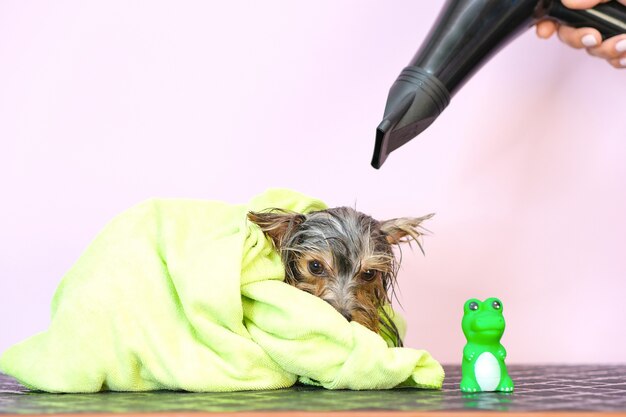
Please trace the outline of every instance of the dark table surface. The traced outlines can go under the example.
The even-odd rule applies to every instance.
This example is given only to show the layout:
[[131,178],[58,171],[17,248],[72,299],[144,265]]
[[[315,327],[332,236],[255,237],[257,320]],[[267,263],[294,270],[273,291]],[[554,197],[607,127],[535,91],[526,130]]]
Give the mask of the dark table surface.
[[515,392],[510,394],[494,393],[463,394],[459,390],[460,366],[446,366],[446,379],[442,391],[400,389],[381,391],[332,391],[306,386],[297,386],[284,390],[226,393],[193,393],[164,391],[140,393],[52,394],[29,391],[7,375],[0,375],[0,413],[9,414],[125,413],[186,412],[313,411],[447,411],[454,412],[475,410],[543,412],[564,411],[604,412],[609,411],[626,412],[626,365],[529,366],[509,365],[509,372],[516,384]]

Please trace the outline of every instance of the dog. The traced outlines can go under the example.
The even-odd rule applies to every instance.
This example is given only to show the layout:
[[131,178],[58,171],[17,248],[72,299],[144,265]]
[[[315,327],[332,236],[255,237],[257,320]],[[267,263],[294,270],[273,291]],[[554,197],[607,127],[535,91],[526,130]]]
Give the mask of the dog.
[[377,333],[383,332],[390,336],[396,346],[404,345],[395,324],[382,307],[390,302],[395,295],[396,279],[401,259],[397,259],[392,248],[402,243],[414,241],[424,253],[420,239],[427,231],[421,223],[431,218],[433,214],[415,218],[398,218],[380,221],[348,207],[337,207],[305,214],[289,212],[274,208],[264,212],[248,212],[248,219],[259,226],[270,239],[279,253],[285,270],[285,282],[322,299],[333,307],[349,321],[355,321]]

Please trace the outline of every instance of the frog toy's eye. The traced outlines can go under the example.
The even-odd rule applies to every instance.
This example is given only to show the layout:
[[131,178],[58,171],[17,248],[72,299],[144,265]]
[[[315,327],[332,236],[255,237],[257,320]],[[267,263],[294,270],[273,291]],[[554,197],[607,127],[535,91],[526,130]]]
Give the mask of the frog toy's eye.
[[471,302],[468,307],[469,307],[470,310],[474,311],[478,310],[479,307],[477,302]]
[[493,301],[492,306],[495,310],[500,310],[501,308],[501,303],[498,301]]

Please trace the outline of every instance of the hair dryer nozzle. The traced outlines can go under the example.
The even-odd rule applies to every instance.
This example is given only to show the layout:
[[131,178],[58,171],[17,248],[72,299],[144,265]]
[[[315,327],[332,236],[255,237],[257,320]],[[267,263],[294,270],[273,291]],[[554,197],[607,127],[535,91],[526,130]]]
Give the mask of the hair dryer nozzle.
[[435,77],[419,67],[410,66],[404,69],[390,90],[383,120],[377,128],[375,148],[372,163],[373,168],[380,168],[390,153],[415,137],[427,128],[447,106],[450,100],[450,94],[443,84]]

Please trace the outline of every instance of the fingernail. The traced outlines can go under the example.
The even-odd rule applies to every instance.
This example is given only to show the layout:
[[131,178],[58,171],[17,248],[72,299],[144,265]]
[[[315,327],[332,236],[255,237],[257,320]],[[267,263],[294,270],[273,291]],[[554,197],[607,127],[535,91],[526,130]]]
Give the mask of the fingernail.
[[615,44],[615,48],[618,52],[622,52],[626,51],[626,39],[623,39],[621,40]]
[[626,58],[621,58],[619,62],[622,67],[626,67]]
[[582,44],[586,47],[592,47],[597,45],[597,41],[594,35],[590,34],[586,34],[588,35],[583,36],[581,40]]

